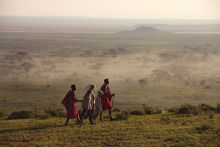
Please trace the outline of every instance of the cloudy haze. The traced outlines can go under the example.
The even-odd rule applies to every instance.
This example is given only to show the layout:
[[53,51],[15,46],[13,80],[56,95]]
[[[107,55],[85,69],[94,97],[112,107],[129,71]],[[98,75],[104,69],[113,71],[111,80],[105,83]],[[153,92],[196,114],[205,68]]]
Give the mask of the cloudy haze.
[[125,18],[148,19],[220,19],[220,1],[218,0],[162,0],[36,0],[0,0],[0,15],[33,16],[74,16],[93,17],[116,18]]

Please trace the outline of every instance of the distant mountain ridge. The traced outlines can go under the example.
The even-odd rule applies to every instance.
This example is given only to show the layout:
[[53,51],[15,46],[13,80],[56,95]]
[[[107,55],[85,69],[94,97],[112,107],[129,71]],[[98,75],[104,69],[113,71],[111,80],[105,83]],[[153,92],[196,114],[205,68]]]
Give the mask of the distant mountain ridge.
[[138,27],[134,28],[136,29],[124,31],[118,33],[133,34],[147,34],[152,33],[150,34],[154,33],[152,34],[164,33],[164,31],[150,26],[140,26]]
[[140,26],[142,27],[137,27],[137,28],[132,31],[134,32],[160,32],[160,30],[149,26]]

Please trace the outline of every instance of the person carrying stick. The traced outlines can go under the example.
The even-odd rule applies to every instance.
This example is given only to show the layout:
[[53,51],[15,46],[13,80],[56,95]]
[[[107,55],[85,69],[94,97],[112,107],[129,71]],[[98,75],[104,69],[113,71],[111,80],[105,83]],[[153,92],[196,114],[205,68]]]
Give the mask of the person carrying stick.
[[[104,79],[104,83],[101,88],[100,90],[104,93],[103,94],[101,98],[102,106],[102,111],[106,111],[107,109],[109,113],[109,119],[112,121],[113,120],[112,115],[113,97],[116,95],[114,94],[112,94],[109,86],[109,81],[108,79]],[[103,121],[102,114],[102,112],[100,114],[100,121]]]

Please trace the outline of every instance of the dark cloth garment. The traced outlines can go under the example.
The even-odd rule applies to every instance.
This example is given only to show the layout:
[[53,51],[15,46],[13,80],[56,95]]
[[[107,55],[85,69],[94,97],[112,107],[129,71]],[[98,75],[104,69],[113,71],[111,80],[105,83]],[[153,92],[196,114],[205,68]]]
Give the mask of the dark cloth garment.
[[88,115],[90,123],[91,124],[93,124],[94,123],[93,118],[92,110],[86,110],[84,107],[83,110],[79,117],[82,124],[83,120],[83,116],[84,118],[85,114]]
[[101,99],[102,105],[102,109],[103,111],[108,110],[112,108],[112,96],[111,91],[109,86],[104,84],[104,86],[103,84],[100,90],[104,93],[103,94]]
[[69,118],[76,118],[78,115],[78,111],[77,106],[76,102],[77,104],[77,97],[74,92],[75,91],[70,90],[66,95],[61,103],[65,106],[67,113],[66,117]]

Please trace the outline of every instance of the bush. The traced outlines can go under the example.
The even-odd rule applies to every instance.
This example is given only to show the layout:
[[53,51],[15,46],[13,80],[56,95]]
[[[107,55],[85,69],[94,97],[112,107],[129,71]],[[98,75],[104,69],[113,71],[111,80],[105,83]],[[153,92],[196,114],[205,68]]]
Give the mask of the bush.
[[[177,114],[192,114],[196,115],[201,113],[203,112],[210,113],[216,111],[218,112],[218,105],[216,108],[207,104],[201,104],[197,106],[193,106],[188,104],[184,105],[183,105],[178,108],[174,107],[175,108],[170,108],[169,107],[168,112],[173,112]],[[220,105],[219,107],[219,112],[220,110]]]
[[197,107],[202,111],[206,111],[204,112],[211,111],[216,111],[216,108],[207,104],[201,104]]
[[116,108],[112,110],[114,111],[112,112],[120,112],[120,109]]
[[50,116],[49,114],[44,112],[40,112],[36,110],[24,110],[20,111],[16,111],[11,113],[8,117],[8,119],[21,119],[36,118],[45,119],[50,117]]
[[216,110],[218,114],[219,112],[220,114],[220,104],[217,104]]
[[171,113],[177,113],[178,109],[179,108],[174,107],[173,108],[169,108],[167,111]]
[[153,115],[154,114],[161,114],[162,112],[162,110],[158,108],[154,109]]
[[[183,105],[178,108],[175,107],[171,108],[168,109],[168,112],[173,112],[177,114],[192,114],[196,115],[201,113],[204,112],[210,114],[208,113],[216,112],[220,112],[220,104],[217,105],[217,107],[214,107],[207,104],[201,104],[197,106],[193,106],[188,104],[184,105]],[[212,116],[209,117],[212,118]]]
[[46,119],[50,117],[50,116],[51,115],[45,112],[38,112],[37,113],[36,112],[34,116],[35,118]]
[[153,114],[161,114],[162,110],[161,110],[157,108],[153,108],[151,107],[145,105],[147,104],[143,104],[144,114],[150,115]]
[[145,105],[143,105],[144,113],[148,115],[153,114],[153,108],[151,107],[149,107]]
[[41,112],[40,112],[37,110],[25,110],[12,112],[8,117],[8,119],[20,119],[35,118],[45,119],[50,117],[51,116],[55,117],[60,116],[65,116],[65,114],[64,110],[60,108],[58,109],[53,109],[49,108],[48,110]]
[[0,117],[6,116],[5,115],[5,113],[1,111],[0,112]]
[[144,115],[144,112],[140,110],[132,110],[134,111],[130,111],[130,115]]
[[65,112],[62,108],[54,109],[50,108],[47,110],[44,111],[50,115],[50,116],[55,117],[64,117],[65,116]]
[[8,119],[22,119],[33,118],[34,117],[34,113],[31,111],[25,110],[21,110],[23,111],[16,111],[11,113],[8,117]]
[[122,112],[115,115],[115,120],[127,120],[129,116],[129,113],[126,111],[122,111]]
[[190,105],[182,105],[179,109],[178,107],[177,114],[192,114],[196,115],[199,114],[199,110],[198,107],[197,107]]

